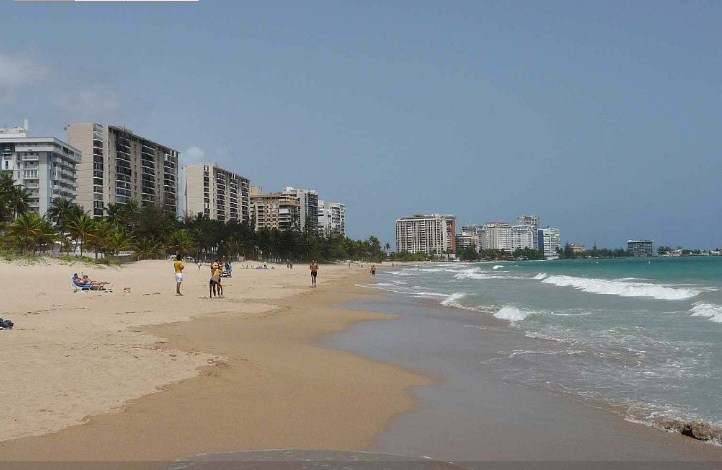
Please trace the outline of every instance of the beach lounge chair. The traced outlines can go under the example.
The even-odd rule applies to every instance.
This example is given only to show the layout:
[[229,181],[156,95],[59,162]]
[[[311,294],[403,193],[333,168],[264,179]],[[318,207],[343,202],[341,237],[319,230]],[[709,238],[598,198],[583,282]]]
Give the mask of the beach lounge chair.
[[97,290],[104,290],[104,286],[100,285],[84,284],[78,283],[78,279],[71,275],[71,282],[74,288],[74,292],[80,291]]

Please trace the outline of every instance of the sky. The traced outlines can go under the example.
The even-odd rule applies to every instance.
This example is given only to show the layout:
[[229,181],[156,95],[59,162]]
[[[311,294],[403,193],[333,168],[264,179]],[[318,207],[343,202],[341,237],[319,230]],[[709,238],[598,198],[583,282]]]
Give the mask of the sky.
[[658,245],[710,248],[722,247],[722,51],[722,3],[715,1],[393,1],[252,1],[45,3],[0,0],[0,126],[14,126],[29,118],[31,135],[65,138],[64,126],[73,121],[124,125],[137,134],[181,151],[183,164],[209,161],[245,176],[269,193],[288,186],[316,189],[324,201],[346,203],[348,236],[358,239],[374,235],[395,246],[395,219],[418,213],[448,213],[457,216],[457,226],[503,220],[514,224],[521,214],[539,215],[542,225],[560,228],[562,242],[610,248],[625,247],[628,239],[652,239]]

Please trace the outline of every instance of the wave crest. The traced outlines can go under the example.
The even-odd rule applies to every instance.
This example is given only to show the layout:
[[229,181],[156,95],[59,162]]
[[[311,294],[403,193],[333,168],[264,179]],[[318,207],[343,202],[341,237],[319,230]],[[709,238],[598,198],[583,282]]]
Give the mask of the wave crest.
[[620,280],[609,280],[590,278],[580,278],[571,276],[557,275],[542,278],[542,283],[550,284],[561,287],[572,287],[579,290],[590,293],[606,295],[615,295],[623,297],[648,297],[660,300],[683,300],[692,298],[703,292],[699,289],[689,288],[677,288],[647,283],[631,282]]
[[516,307],[512,306],[503,306],[500,310],[496,312],[493,316],[500,319],[507,320],[513,322],[521,321],[528,317],[532,312],[523,311]]
[[718,305],[705,303],[697,302],[691,310],[692,314],[691,316],[708,317],[710,321],[722,323],[722,306]]

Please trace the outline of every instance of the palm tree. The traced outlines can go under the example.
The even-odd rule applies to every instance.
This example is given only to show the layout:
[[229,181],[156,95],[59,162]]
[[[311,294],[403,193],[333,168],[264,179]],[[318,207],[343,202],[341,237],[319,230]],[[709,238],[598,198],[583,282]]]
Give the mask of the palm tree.
[[19,215],[25,212],[29,209],[30,193],[28,189],[20,185],[14,185],[9,191],[7,195],[7,202],[13,213],[13,219],[17,219]]
[[194,248],[196,247],[196,243],[191,234],[187,229],[180,229],[172,232],[166,245],[166,248],[172,253],[174,252],[181,255],[186,255],[193,252]]
[[95,254],[95,259],[97,259],[99,252],[107,247],[107,240],[115,230],[115,227],[105,220],[97,220],[94,224],[94,229],[92,232],[91,236],[88,240],[93,246]]
[[139,260],[142,259],[148,259],[157,258],[163,254],[164,248],[161,243],[149,237],[143,237],[136,241],[133,246],[135,258]]
[[123,251],[128,249],[132,247],[133,243],[132,235],[129,234],[126,229],[121,228],[119,229],[117,228],[109,234],[105,241],[107,250],[115,256],[119,251]]
[[95,221],[85,213],[83,213],[68,224],[68,229],[71,236],[77,243],[79,240],[80,250],[80,256],[83,257],[83,249],[86,242],[92,239],[95,228]]
[[127,226],[125,206],[118,204],[110,203],[105,207],[105,211],[106,215],[105,218],[110,224],[120,226]]
[[61,232],[64,232],[68,223],[79,216],[82,210],[78,204],[74,203],[71,199],[64,197],[57,197],[52,200],[51,206],[48,210],[48,216],[52,222],[54,222]]
[[44,235],[43,219],[36,212],[26,212],[18,217],[8,229],[7,235],[11,243],[17,247],[23,254],[29,249],[35,250]]

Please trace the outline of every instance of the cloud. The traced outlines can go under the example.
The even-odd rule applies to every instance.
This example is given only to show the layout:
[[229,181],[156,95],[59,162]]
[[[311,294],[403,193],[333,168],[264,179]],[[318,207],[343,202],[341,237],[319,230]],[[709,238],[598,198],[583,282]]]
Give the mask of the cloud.
[[0,51],[0,100],[8,102],[16,99],[23,95],[27,89],[45,83],[50,77],[50,68],[28,56],[22,55],[13,55]]
[[73,121],[93,121],[106,122],[109,116],[116,116],[120,107],[120,98],[116,92],[99,85],[93,85],[83,89],[71,89],[67,90],[59,89],[53,98],[54,104],[68,116],[73,116]]
[[181,153],[181,159],[184,165],[194,164],[203,162],[205,158],[205,151],[199,147],[193,146]]
[[29,118],[31,123],[31,135],[37,135],[36,130],[46,131],[51,129],[52,135],[62,138],[62,128],[70,122],[103,122],[124,124],[133,114],[127,111],[133,107],[133,99],[121,95],[113,83],[105,82],[103,77],[93,77],[70,69],[56,68],[31,53],[0,50],[0,106],[0,121],[4,124],[19,124],[21,118]]

